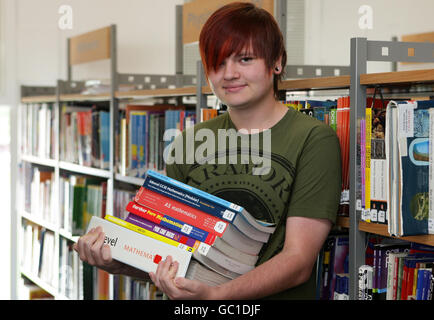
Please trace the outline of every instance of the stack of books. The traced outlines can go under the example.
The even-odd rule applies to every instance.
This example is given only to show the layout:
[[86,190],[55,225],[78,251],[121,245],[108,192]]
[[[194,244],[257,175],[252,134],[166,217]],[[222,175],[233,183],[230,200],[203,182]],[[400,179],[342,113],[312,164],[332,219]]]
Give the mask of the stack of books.
[[177,276],[198,280],[211,285],[217,285],[235,278],[253,269],[258,259],[258,254],[275,229],[274,225],[257,220],[242,207],[148,169],[143,185],[126,208],[128,215],[124,220],[107,214],[104,219],[92,217],[87,230],[100,225],[106,234],[105,242],[111,246],[113,258],[147,272],[156,272],[158,263],[170,255],[179,263]]

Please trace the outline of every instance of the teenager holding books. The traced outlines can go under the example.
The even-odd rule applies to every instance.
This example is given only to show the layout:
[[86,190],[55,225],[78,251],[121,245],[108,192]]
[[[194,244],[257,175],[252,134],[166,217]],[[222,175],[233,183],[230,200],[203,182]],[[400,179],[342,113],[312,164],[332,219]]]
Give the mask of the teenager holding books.
[[[318,254],[336,218],[341,193],[341,170],[339,141],[333,130],[325,124],[286,107],[277,100],[277,87],[286,63],[286,54],[282,35],[273,17],[267,12],[249,3],[232,3],[221,8],[212,14],[202,29],[199,41],[201,55],[208,81],[214,93],[228,108],[228,112],[211,120],[198,124],[193,128],[195,136],[211,132],[217,137],[224,130],[248,135],[251,141],[260,141],[256,146],[250,146],[249,152],[259,157],[241,161],[243,148],[229,144],[223,152],[216,146],[214,154],[207,149],[206,159],[212,161],[202,161],[196,158],[190,162],[187,158],[198,154],[199,143],[195,143],[193,152],[187,148],[187,130],[173,142],[172,156],[181,145],[184,151],[181,160],[167,163],[167,175],[178,180],[242,206],[256,218],[276,225],[276,230],[260,253],[257,267],[235,279],[216,287],[211,287],[200,282],[176,277],[177,263],[169,257],[164,261],[160,262],[156,272],[148,274],[154,283],[172,299],[315,299],[315,265]],[[95,230],[80,238],[76,247],[82,260],[101,267],[110,272],[130,274],[135,271],[110,259],[110,251],[103,243],[101,230]],[[234,153],[236,161],[228,161]]]

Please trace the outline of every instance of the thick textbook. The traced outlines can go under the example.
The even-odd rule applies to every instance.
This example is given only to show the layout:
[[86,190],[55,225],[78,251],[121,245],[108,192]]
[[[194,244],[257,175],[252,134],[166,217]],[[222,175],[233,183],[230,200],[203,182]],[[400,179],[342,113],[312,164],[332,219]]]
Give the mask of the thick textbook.
[[[233,225],[216,217],[184,204],[171,198],[145,188],[141,187],[133,200],[137,204],[158,212],[167,217],[167,219],[173,218],[204,231],[211,235],[214,234],[216,237],[211,238],[210,241],[205,241],[208,245],[213,245],[217,242],[219,237],[229,243],[240,252],[236,255],[242,255],[246,253],[250,255],[257,255],[262,247],[263,243],[249,238],[241,232]],[[184,227],[184,231],[188,231],[188,227]],[[203,240],[196,238],[201,241]]]
[[271,233],[275,230],[275,226],[259,221],[254,218],[242,207],[193,187],[158,173],[152,170],[148,170],[146,176],[143,187],[159,193],[173,198],[183,203],[232,223],[241,231],[252,239],[263,242],[267,242]]
[[101,226],[105,235],[105,241],[111,248],[111,252],[113,259],[120,261],[146,272],[156,272],[158,263],[163,260],[169,255],[180,264],[179,265],[177,276],[184,277],[186,273],[191,257],[191,252],[186,251],[136,232],[120,226],[104,219],[96,217],[92,217],[88,227],[87,232],[96,227]]
[[125,209],[129,212],[144,218],[162,226],[166,227],[183,234],[206,243],[211,244],[215,241],[216,236],[198,228],[193,226],[189,225],[182,221],[163,214],[155,210],[152,210],[138,204],[133,201],[130,201]]
[[[264,243],[251,239],[244,235],[231,225],[226,230],[222,237],[218,237],[214,234],[208,232],[194,226],[189,225],[182,220],[174,218],[159,211],[141,205],[132,201],[127,204],[126,210],[134,215],[147,220],[156,224],[167,228],[189,237],[195,239],[208,245],[213,246],[223,251],[228,255],[232,257],[236,256],[238,260],[250,264],[251,264],[254,259],[256,264],[257,257]],[[228,242],[230,246],[227,245]]]
[[155,210],[163,211],[174,218],[184,221],[189,224],[204,230],[217,236],[222,236],[228,226],[228,222],[206,213],[180,202],[145,188],[141,187],[135,196],[134,201],[139,204]]
[[415,101],[397,102],[391,101],[386,121],[389,121],[390,127],[386,123],[386,131],[389,132],[388,137],[389,146],[388,151],[388,179],[389,183],[388,200],[391,207],[390,214],[391,222],[390,233],[400,236],[428,234],[429,200],[429,128],[429,108],[434,107],[434,101]]

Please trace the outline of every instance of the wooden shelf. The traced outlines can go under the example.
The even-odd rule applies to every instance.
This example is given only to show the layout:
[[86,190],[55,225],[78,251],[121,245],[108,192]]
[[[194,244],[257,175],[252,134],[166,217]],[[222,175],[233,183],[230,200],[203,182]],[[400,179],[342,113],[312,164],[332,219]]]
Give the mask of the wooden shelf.
[[196,87],[184,87],[180,88],[155,89],[143,90],[137,90],[122,92],[116,92],[115,97],[119,99],[140,98],[162,97],[179,96],[192,95],[196,95]]
[[303,79],[286,80],[282,81],[279,86],[279,90],[294,90],[292,91],[300,90],[300,91],[316,89],[345,89],[350,87],[350,76],[337,76],[335,77],[323,77]]
[[428,69],[424,70],[402,71],[394,72],[363,74],[360,77],[360,83],[363,85],[392,84],[403,84],[412,83],[412,84],[428,82],[434,82],[434,69]]
[[372,223],[368,223],[363,221],[359,221],[359,230],[362,231],[371,233],[388,237],[418,243],[427,245],[434,246],[434,235],[420,235],[416,236],[398,237],[391,236],[388,232],[387,225]]
[[342,216],[338,216],[336,222],[336,226],[342,227],[345,228],[349,228],[349,217]]
[[56,97],[55,95],[49,96],[33,96],[23,97],[21,100],[22,103],[41,103],[56,102]]
[[64,102],[75,101],[107,101],[111,98],[109,93],[105,94],[61,94],[59,98],[61,102],[64,101]]

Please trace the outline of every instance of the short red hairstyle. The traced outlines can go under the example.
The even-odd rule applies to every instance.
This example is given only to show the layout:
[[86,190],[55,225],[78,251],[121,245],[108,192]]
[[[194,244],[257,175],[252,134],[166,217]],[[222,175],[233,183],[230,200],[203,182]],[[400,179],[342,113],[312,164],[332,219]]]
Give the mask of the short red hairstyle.
[[[202,28],[199,39],[199,47],[202,61],[207,75],[210,70],[216,70],[223,61],[233,53],[240,53],[243,49],[247,48],[251,45],[253,52],[251,53],[259,58],[263,58],[269,71],[274,69],[276,61],[282,56],[282,68],[285,68],[287,59],[283,36],[275,19],[270,13],[263,9],[256,7],[254,4],[246,2],[235,2],[224,6],[215,11],[208,19]],[[276,98],[278,93],[278,82],[282,77],[282,73],[274,76],[273,88]]]

